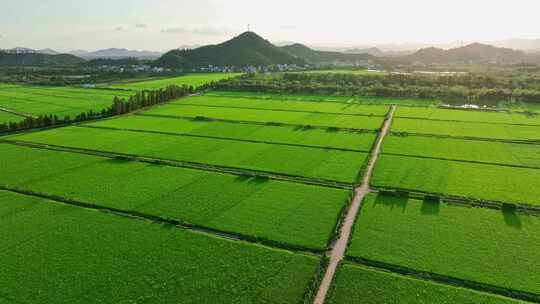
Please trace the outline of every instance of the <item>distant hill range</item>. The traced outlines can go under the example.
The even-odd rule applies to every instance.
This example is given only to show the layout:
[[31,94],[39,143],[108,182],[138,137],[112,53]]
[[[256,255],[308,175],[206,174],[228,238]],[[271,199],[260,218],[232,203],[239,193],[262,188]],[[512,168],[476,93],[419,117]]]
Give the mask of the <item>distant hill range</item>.
[[302,44],[297,43],[290,45],[281,47],[281,49],[290,54],[299,58],[304,59],[307,63],[316,64],[349,63],[349,64],[360,63],[365,63],[376,58],[374,56],[366,53],[360,54],[354,54],[338,52],[326,51],[320,51],[314,50]]
[[40,53],[15,53],[0,51],[0,66],[73,66],[81,63],[85,61],[84,59],[68,54],[55,54],[55,55]]
[[108,49],[100,50],[92,52],[79,50],[73,51],[68,53],[85,59],[102,59],[100,58],[109,59],[122,59],[126,58],[149,59],[156,59],[163,55],[160,52],[146,51],[131,50],[120,48],[110,48]]
[[304,64],[306,61],[301,58],[294,56],[277,47],[253,32],[244,32],[238,36],[221,44],[205,46],[193,49],[175,50],[171,50],[158,59],[155,63],[157,66],[169,68],[193,69],[210,66],[264,66],[276,64]]
[[446,50],[444,49],[431,47],[422,49],[410,55],[399,58],[402,62],[430,64],[467,63],[475,63],[479,64],[486,63],[492,63],[505,64],[531,62],[535,60],[533,56],[528,56],[525,52],[506,48],[500,48],[489,45],[477,43],[473,43],[466,46]]

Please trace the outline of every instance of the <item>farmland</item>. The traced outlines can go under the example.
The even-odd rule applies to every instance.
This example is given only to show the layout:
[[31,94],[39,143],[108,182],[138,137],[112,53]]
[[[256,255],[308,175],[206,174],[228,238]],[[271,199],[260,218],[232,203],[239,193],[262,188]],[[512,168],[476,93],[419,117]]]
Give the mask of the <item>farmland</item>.
[[459,121],[468,122],[477,122],[503,124],[540,125],[540,115],[536,115],[511,112],[496,112],[472,110],[452,109],[426,108],[400,107],[396,112],[396,117],[405,118],[418,118],[434,120]]
[[13,114],[8,112],[2,111],[0,109],[0,124],[12,122],[19,122],[25,119],[24,118],[23,116]]
[[415,134],[425,134],[441,136],[447,136],[473,138],[480,138],[521,141],[540,141],[540,126],[524,125],[494,124],[488,123],[466,122],[439,121],[434,120],[396,118],[393,122],[392,132],[401,132]]
[[480,141],[449,138],[444,138],[420,136],[388,136],[385,140],[383,148],[383,153],[415,156],[420,157],[437,158],[476,162],[481,162],[515,166],[524,166],[540,168],[540,145],[532,144],[509,143],[493,141]]
[[298,246],[320,249],[325,248],[343,206],[347,203],[350,192],[343,190],[261,179],[246,178],[232,175],[118,160],[94,156],[14,146],[0,143],[1,152],[4,157],[1,161],[3,172],[0,183],[7,187],[62,197],[99,206],[177,219],[182,222]]
[[153,117],[138,115],[133,115],[120,118],[104,120],[86,124],[83,126],[106,128],[134,130],[149,132],[159,132],[170,134],[202,136],[251,141],[262,141],[271,143],[304,145],[315,147],[323,147],[339,149],[345,149],[365,152],[370,150],[376,137],[376,133],[366,132],[361,133],[355,132],[333,131],[311,128],[303,128],[283,126],[272,126],[252,124],[239,124],[231,122],[209,121],[204,121],[188,119],[184,120],[165,117]]
[[188,74],[188,75],[171,78],[167,78],[143,81],[139,82],[129,82],[117,84],[110,86],[112,88],[136,91],[145,90],[153,90],[166,87],[172,85],[176,85],[181,86],[183,85],[192,86],[196,88],[208,83],[234,77],[240,76],[242,73],[199,73],[197,74]]
[[150,110],[140,115],[150,115],[195,118],[201,117],[222,120],[229,120],[245,122],[253,122],[265,124],[286,124],[302,126],[314,126],[328,128],[337,128],[366,129],[375,130],[380,127],[384,118],[376,116],[356,116],[335,114],[321,113],[278,111],[254,109],[226,108],[198,106],[175,104],[167,104]]
[[151,303],[176,302],[180,298],[187,302],[209,303],[218,298],[223,302],[236,303],[258,302],[273,303],[300,303],[319,264],[318,258],[239,242],[226,240],[173,227],[168,229],[158,224],[80,208],[11,193],[0,190],[0,215],[1,219],[0,228],[5,232],[0,237],[3,249],[0,253],[2,264],[0,271],[0,301],[12,303],[37,303],[140,302]]
[[540,270],[536,255],[540,248],[540,221],[538,217],[512,212],[503,212],[489,209],[458,206],[449,204],[380,195],[369,195],[366,200],[359,216],[352,242],[347,254],[353,258],[360,258],[435,274],[483,283],[512,290],[536,294],[540,293],[537,274]]
[[307,101],[330,102],[348,103],[370,105],[392,105],[413,106],[420,107],[437,106],[441,104],[440,100],[430,99],[400,98],[368,97],[364,96],[350,96],[328,95],[317,95],[295,94],[286,94],[263,92],[247,92],[225,91],[210,91],[204,96],[237,98],[262,99],[298,101]]
[[421,280],[357,265],[349,264],[343,264],[337,275],[334,289],[332,290],[327,302],[332,304],[353,303],[371,303],[375,304],[394,303],[414,304],[419,303],[452,303],[475,304],[509,304],[513,303],[518,304],[523,302],[507,298],[463,288]]
[[[89,89],[61,87],[45,87],[29,86],[12,85],[8,86],[0,86],[0,108],[8,109],[14,112],[29,116],[50,115],[55,115],[62,119],[66,116],[75,116],[88,111],[100,112],[112,105],[113,99],[116,96],[124,98],[129,97],[132,93],[118,90]],[[19,118],[14,117],[15,120]]]
[[[349,183],[356,183],[359,171],[365,161],[368,153],[349,151],[333,150],[318,148],[249,142],[224,139],[167,135],[163,134],[149,134],[140,132],[86,128],[70,127],[43,132],[10,137],[15,140],[89,150],[94,150],[179,161],[183,161],[269,172]],[[282,162],[285,158],[289,162]],[[191,149],[182,149],[189,146]]]
[[493,165],[457,162],[444,160],[382,155],[377,165],[372,181],[372,185],[378,187],[398,188],[458,196],[468,198],[539,206],[540,188],[532,186],[540,183],[540,169],[506,167]]

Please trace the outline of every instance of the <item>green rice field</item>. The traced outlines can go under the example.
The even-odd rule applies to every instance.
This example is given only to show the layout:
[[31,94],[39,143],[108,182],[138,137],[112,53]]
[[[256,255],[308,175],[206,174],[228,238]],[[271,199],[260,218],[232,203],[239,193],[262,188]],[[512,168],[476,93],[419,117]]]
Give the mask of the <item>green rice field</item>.
[[143,115],[155,115],[193,118],[202,117],[215,119],[263,123],[273,123],[290,124],[304,126],[332,127],[339,128],[364,129],[376,130],[381,127],[384,117],[376,116],[357,116],[322,113],[313,113],[251,109],[226,108],[172,104],[167,104],[146,111]]
[[397,188],[457,196],[475,199],[540,206],[540,188],[535,186],[540,183],[540,170],[536,169],[507,167],[494,165],[467,163],[443,160],[387,155],[381,155],[376,166],[371,185],[376,187]]
[[14,112],[30,116],[49,115],[57,115],[61,120],[66,116],[73,117],[84,112],[92,111],[99,112],[110,107],[112,105],[114,97],[126,98],[132,95],[132,93],[119,90],[91,89],[68,87],[46,87],[32,86],[10,85],[10,86],[0,86],[0,108],[8,109]]
[[4,233],[0,234],[2,268],[0,266],[0,303],[173,303],[180,299],[186,303],[211,303],[217,301],[231,303],[301,303],[319,264],[319,258],[219,238],[144,221],[66,205],[7,192],[0,190],[0,228]]
[[501,124],[514,124],[533,125],[540,126],[540,115],[523,114],[514,112],[496,112],[472,110],[450,109],[430,108],[399,107],[394,116],[401,118],[420,118],[434,120],[445,120],[471,122],[477,122]]
[[271,143],[301,145],[326,148],[345,149],[367,152],[372,149],[377,133],[366,132],[360,133],[356,132],[332,131],[312,128],[308,129],[284,126],[272,126],[230,123],[230,122],[187,120],[163,117],[153,117],[138,115],[131,115],[119,118],[104,120],[86,124],[83,126],[94,127],[134,130],[149,132],[161,132],[169,134],[204,136],[228,139],[233,139],[251,141],[262,141]]
[[131,90],[153,90],[163,88],[172,85],[182,86],[183,85],[192,86],[196,88],[211,82],[236,77],[242,75],[242,73],[199,73],[197,74],[189,74],[184,76],[151,80],[136,82],[138,81],[116,84],[109,87],[113,88]]
[[509,304],[513,303],[518,304],[523,302],[487,293],[479,292],[457,287],[450,285],[441,284],[426,280],[421,280],[392,273],[374,269],[359,265],[346,263],[341,265],[335,278],[334,284],[326,303],[333,304],[357,303],[384,304],[392,303],[409,304],[455,303],[466,304]]
[[395,105],[420,107],[439,106],[441,101],[433,99],[405,98],[390,98],[378,97],[356,96],[321,95],[293,94],[284,94],[264,92],[255,92],[221,91],[212,91],[205,93],[205,96],[237,98],[262,99],[266,99],[287,101],[311,101],[328,102],[349,103],[371,105]]
[[355,183],[358,179],[360,169],[364,164],[368,154],[363,152],[332,150],[321,148],[282,145],[250,142],[233,140],[157,134],[118,130],[69,127],[40,132],[18,135],[8,137],[14,140],[51,145],[124,154],[170,160],[191,162],[267,172],[348,183]]
[[118,160],[88,155],[23,147],[7,144],[0,144],[2,174],[0,178],[1,186],[62,197],[105,207],[175,219],[181,222],[297,246],[321,250],[325,248],[332,234],[338,218],[350,195],[349,191],[337,189],[246,177],[189,169]]
[[8,112],[2,111],[0,109],[0,124],[7,124],[11,122],[16,122],[16,123],[24,120],[24,117],[22,116],[13,114]]
[[448,136],[474,138],[481,138],[507,140],[534,141],[540,141],[540,126],[522,125],[495,124],[487,123],[465,122],[457,122],[430,120],[416,119],[394,118],[392,126],[392,132],[402,132],[416,134],[427,134],[441,136]]
[[371,194],[365,199],[357,221],[354,234],[347,255],[354,258],[360,258],[412,269],[422,272],[434,273],[454,278],[473,281],[518,291],[540,294],[540,288],[538,274],[540,270],[537,254],[540,250],[540,217],[491,209],[466,207],[405,198]]
[[258,99],[236,98],[224,97],[199,96],[186,99],[171,103],[173,104],[191,105],[202,106],[227,107],[234,107],[250,109],[273,110],[310,112],[321,113],[345,114],[354,115],[379,116],[384,116],[388,113],[389,107],[383,106],[365,105],[357,103],[344,103],[330,102],[296,101],[292,101],[276,99]]
[[491,141],[480,141],[449,138],[430,137],[420,136],[386,136],[382,152],[384,153],[406,155],[422,157],[437,158],[477,162],[482,162],[515,166],[524,166],[540,168],[540,145],[536,144],[528,144],[510,143]]

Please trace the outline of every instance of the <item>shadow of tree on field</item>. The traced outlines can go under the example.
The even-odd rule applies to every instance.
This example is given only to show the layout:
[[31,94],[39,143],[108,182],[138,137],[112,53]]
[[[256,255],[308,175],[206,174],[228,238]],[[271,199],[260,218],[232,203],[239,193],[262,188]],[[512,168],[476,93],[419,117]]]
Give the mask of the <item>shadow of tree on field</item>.
[[376,198],[373,205],[373,209],[379,205],[386,206],[390,208],[391,211],[395,208],[399,208],[404,212],[405,212],[409,198],[406,196],[389,195],[381,193],[379,193]]
[[422,202],[422,206],[421,211],[422,215],[434,216],[438,216],[440,212],[440,208],[441,204],[440,199],[439,199],[432,197],[426,196]]
[[502,211],[505,223],[505,224],[509,226],[517,229],[521,229],[522,227],[521,218],[520,220],[519,216],[516,211],[516,206],[514,205],[507,204],[503,204]]

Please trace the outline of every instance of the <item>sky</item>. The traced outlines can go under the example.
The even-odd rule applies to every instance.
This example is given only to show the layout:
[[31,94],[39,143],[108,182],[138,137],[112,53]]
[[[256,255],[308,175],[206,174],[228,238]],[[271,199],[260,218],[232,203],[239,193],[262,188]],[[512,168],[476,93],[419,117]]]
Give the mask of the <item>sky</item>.
[[49,48],[65,51],[79,49],[94,50],[112,47],[145,50],[164,51],[188,45],[220,43],[246,30],[249,23],[252,30],[273,42],[299,42],[311,45],[346,46],[417,42],[436,44],[458,41],[489,41],[513,38],[538,39],[540,35],[538,16],[540,0],[454,0],[450,1],[428,0],[378,0],[374,1],[354,0],[274,0],[270,1],[250,0],[96,0],[89,1],[71,0],[1,0],[0,11],[0,49],[20,46],[38,49]]

